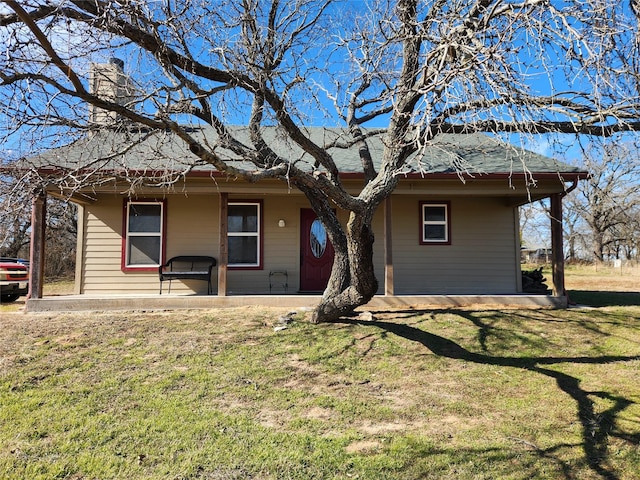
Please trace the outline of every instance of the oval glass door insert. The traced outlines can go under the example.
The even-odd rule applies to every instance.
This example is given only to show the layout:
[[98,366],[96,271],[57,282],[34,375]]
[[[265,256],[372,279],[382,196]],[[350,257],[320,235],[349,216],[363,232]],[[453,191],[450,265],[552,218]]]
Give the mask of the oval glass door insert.
[[312,223],[310,231],[310,247],[313,254],[316,258],[320,258],[324,253],[326,249],[327,245],[327,234],[325,229],[319,219],[315,219]]

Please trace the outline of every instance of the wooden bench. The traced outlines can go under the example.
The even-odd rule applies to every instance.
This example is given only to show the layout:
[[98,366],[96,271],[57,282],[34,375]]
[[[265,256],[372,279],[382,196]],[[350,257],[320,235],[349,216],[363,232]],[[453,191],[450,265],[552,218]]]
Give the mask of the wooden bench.
[[209,295],[213,293],[211,277],[213,268],[218,263],[214,257],[206,256],[199,256],[183,255],[181,256],[176,256],[170,259],[163,265],[159,266],[160,294],[162,294],[162,282],[168,280],[169,284],[168,294],[170,293],[172,280],[200,280],[207,281],[208,288],[207,293]]

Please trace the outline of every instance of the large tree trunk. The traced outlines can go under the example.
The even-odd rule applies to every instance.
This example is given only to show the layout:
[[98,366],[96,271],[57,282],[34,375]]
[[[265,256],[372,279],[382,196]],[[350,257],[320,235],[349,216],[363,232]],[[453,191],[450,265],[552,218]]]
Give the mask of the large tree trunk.
[[604,243],[603,236],[600,232],[594,231],[592,241],[592,249],[594,257],[596,263],[604,263]]
[[321,300],[312,315],[311,322],[318,323],[334,321],[354,311],[357,307],[367,303],[377,293],[378,283],[374,273],[373,254],[374,236],[371,225],[377,204],[365,204],[360,212],[351,212],[346,228],[340,223],[334,208],[323,193],[302,183],[297,186],[305,193],[314,211],[325,227],[335,251],[331,275]]
[[373,250],[374,236],[372,231],[370,215],[358,215],[352,212],[346,230],[346,248],[337,248],[331,276],[327,287],[319,304],[314,311],[311,321],[315,323],[335,321],[341,317],[354,311],[357,307],[367,303],[375,294],[378,288],[378,282],[375,276],[373,261]]

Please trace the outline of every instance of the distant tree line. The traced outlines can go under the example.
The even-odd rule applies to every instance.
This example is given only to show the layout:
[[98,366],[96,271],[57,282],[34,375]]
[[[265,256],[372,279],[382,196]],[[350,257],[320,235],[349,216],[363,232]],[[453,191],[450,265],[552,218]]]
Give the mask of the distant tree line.
[[[16,179],[7,176],[0,178],[0,257],[8,257],[28,260],[31,231],[31,206],[32,196],[29,190],[19,186]],[[45,269],[45,276],[49,278],[57,278],[73,276],[75,269],[75,259],[77,228],[77,210],[76,205],[50,197],[47,201],[47,227]]]
[[[632,261],[640,261],[640,151],[637,145],[630,143],[609,142],[602,145],[592,145],[585,150],[582,164],[589,173],[589,177],[579,182],[577,188],[564,199],[564,235],[565,257],[568,261],[582,261],[602,263],[615,260]],[[546,203],[529,204],[521,209],[524,243],[533,243],[532,247],[546,247],[544,236],[545,228],[548,232],[549,214]]]

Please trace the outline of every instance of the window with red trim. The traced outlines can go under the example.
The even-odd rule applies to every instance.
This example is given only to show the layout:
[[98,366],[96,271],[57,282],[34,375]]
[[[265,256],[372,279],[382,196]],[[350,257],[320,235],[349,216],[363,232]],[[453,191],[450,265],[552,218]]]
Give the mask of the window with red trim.
[[126,203],[125,216],[123,255],[123,268],[128,270],[151,269],[160,265],[163,259],[165,208],[164,202],[154,201],[130,201]]
[[247,201],[245,202],[236,201],[229,202],[227,219],[228,223],[228,267],[247,268],[261,268],[262,264],[262,234],[261,201]]
[[450,206],[449,202],[420,202],[420,244],[451,244],[450,231]]

